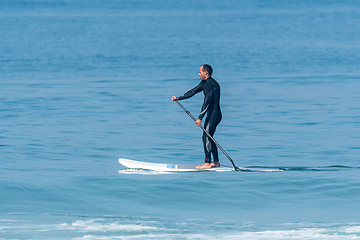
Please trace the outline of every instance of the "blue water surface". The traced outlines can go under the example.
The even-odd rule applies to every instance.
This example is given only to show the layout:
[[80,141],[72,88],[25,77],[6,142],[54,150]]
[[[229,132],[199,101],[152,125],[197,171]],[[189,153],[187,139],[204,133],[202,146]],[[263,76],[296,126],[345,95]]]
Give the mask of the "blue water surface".
[[[48,0],[2,0],[0,7],[0,239],[355,239],[360,238],[359,200],[360,194],[359,162],[360,98],[360,2],[354,0],[336,1],[291,0],[287,1],[230,1],[206,1]],[[117,162],[119,158],[161,163],[198,165],[203,162],[202,132],[178,105],[170,100],[173,95],[179,96],[199,83],[198,70],[203,63],[210,63],[214,69],[213,77],[221,84],[223,119],[214,136],[239,167],[251,168],[255,171],[171,173],[126,169]],[[198,116],[203,100],[202,93],[181,102],[193,115]],[[219,151],[221,164],[231,165],[228,159]]]

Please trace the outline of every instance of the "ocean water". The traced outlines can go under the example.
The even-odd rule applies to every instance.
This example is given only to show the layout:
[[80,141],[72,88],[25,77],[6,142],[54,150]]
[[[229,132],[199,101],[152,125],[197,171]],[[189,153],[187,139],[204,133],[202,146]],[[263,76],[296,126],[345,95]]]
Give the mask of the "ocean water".
[[[225,1],[66,0],[1,0],[0,8],[0,239],[360,239],[360,139],[360,1],[342,1],[280,0]],[[201,130],[170,98],[174,95],[178,96],[198,84],[198,68],[206,62],[214,67],[213,77],[220,83],[222,91],[221,103],[223,119],[217,130],[215,138],[239,167],[252,167],[258,171],[171,173],[126,169],[117,162],[119,158],[171,164],[201,164],[203,160]],[[181,102],[195,117],[199,113],[203,99],[202,93]],[[228,159],[219,151],[221,164],[230,165]]]

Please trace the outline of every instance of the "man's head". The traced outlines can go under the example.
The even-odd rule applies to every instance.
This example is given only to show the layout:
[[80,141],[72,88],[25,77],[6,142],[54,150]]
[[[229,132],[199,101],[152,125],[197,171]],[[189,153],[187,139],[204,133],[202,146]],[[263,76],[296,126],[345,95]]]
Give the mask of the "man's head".
[[205,64],[201,66],[199,70],[199,76],[201,80],[205,80],[210,77],[211,77],[212,72],[213,72],[212,68],[209,64]]

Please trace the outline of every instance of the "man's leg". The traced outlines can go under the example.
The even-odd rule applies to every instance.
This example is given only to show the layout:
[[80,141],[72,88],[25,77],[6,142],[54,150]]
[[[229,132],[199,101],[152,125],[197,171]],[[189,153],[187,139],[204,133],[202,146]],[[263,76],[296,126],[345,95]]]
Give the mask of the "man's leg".
[[[204,149],[205,159],[205,163],[202,164],[196,167],[196,168],[203,169],[207,168],[211,168],[211,140],[204,131],[202,137],[202,138]],[[204,126],[204,127],[208,132],[209,123],[208,119],[206,119]]]
[[[214,162],[212,164],[211,162],[211,167],[220,167],[220,165],[219,160],[217,147],[214,141],[212,141],[208,136],[209,141],[211,145],[210,146],[210,151],[214,158]],[[208,131],[213,138],[217,125],[219,124],[219,121],[215,121],[210,124],[209,123],[209,127]]]
[[[216,144],[212,141],[208,135],[204,132],[202,138],[204,146],[205,159],[205,163],[197,167],[199,168],[203,168],[220,167],[217,148]],[[219,117],[210,117],[206,119],[204,126],[205,130],[212,136],[214,135],[217,125],[221,122],[221,116]],[[214,163],[211,163],[211,155],[213,155],[214,159]]]

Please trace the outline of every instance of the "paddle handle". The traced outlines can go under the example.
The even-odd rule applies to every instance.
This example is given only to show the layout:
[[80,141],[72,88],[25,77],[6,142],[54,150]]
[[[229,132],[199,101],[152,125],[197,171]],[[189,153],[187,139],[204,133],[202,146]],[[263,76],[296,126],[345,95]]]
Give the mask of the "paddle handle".
[[[201,124],[199,126],[208,136],[217,146],[224,154],[230,161],[231,162],[233,166],[236,171],[240,169],[239,168],[235,166],[235,165],[232,159],[231,158],[219,144],[210,134]],[[195,121],[198,120],[181,104],[180,104],[178,100],[175,100],[178,105]]]

